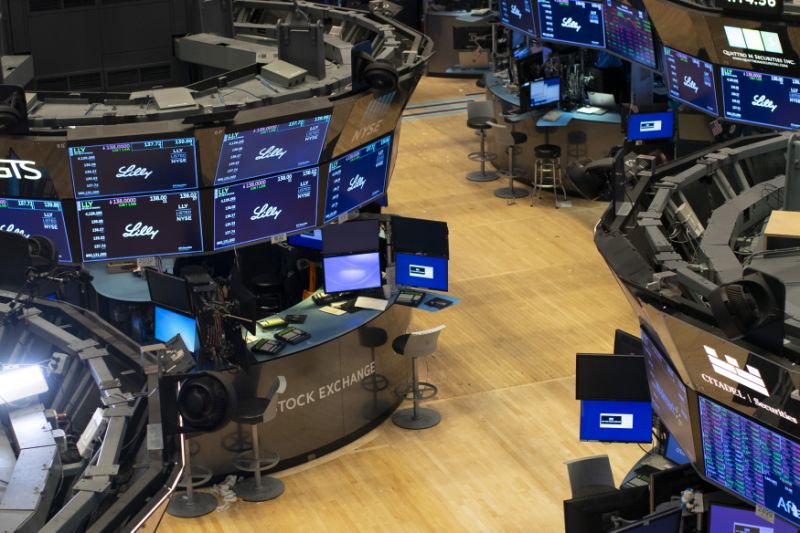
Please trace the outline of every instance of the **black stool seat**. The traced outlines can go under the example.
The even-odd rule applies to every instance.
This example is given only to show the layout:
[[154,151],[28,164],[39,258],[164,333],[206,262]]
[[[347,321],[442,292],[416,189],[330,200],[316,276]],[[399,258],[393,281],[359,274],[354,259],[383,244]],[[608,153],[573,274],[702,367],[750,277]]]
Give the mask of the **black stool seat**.
[[392,343],[392,347],[395,353],[402,355],[404,355],[405,348],[410,336],[409,334],[404,334],[395,338]]
[[485,80],[482,76],[481,78],[477,79],[475,85],[479,88],[485,88],[486,86]]
[[251,398],[238,401],[236,411],[233,416],[233,420],[238,423],[251,425],[255,424],[259,424],[263,422],[264,413],[269,403],[269,399],[265,398]]
[[268,274],[258,274],[260,275],[253,276],[251,280],[251,284],[259,289],[268,289],[277,288],[282,286],[282,282],[278,280],[273,276]]
[[527,141],[527,136],[526,134],[522,132],[512,131],[510,134],[512,138],[513,144],[516,145],[522,144]]
[[546,159],[558,159],[561,155],[561,149],[559,146],[550,144],[542,144],[544,145],[539,145],[534,148],[534,153],[537,158]]
[[363,327],[358,330],[360,343],[363,347],[376,348],[382,346],[387,342],[388,338],[387,332],[383,328],[371,327]]
[[468,118],[467,122],[467,126],[472,129],[483,130],[490,128],[489,122],[492,121],[493,117],[475,117],[473,118]]

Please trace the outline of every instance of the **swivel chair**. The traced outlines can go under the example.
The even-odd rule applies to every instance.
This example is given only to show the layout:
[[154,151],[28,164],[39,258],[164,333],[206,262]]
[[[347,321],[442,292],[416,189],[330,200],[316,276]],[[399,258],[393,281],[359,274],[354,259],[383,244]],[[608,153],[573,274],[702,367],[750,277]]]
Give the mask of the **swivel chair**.
[[477,152],[470,152],[467,157],[471,160],[480,162],[480,170],[468,173],[466,178],[471,181],[482,182],[493,181],[499,178],[495,171],[486,171],[486,161],[490,162],[495,160],[497,156],[493,153],[487,153],[485,149],[486,131],[491,127],[501,127],[494,122],[494,106],[492,101],[474,101],[467,104],[467,111],[468,115],[467,122],[468,127],[477,131],[480,137],[480,150]]
[[434,398],[439,390],[432,384],[418,381],[417,359],[431,355],[436,351],[438,338],[445,325],[440,325],[432,329],[404,334],[394,339],[392,346],[395,352],[402,356],[411,357],[412,381],[411,386],[400,394],[405,397],[411,396],[413,407],[397,411],[392,417],[392,421],[396,425],[405,429],[425,429],[437,425],[441,420],[441,415],[434,410],[419,407],[420,400]]
[[522,152],[521,145],[527,141],[527,134],[515,131],[516,120],[509,120],[508,114],[504,117],[511,125],[511,143],[505,148],[508,155],[508,168],[498,172],[499,175],[508,177],[508,187],[503,187],[499,188],[494,191],[495,196],[509,200],[509,204],[514,203],[514,199],[523,198],[529,195],[528,191],[524,189],[514,187],[514,180],[524,177],[524,169],[514,167],[514,155],[518,155]]
[[243,471],[254,473],[254,477],[245,479],[236,483],[233,488],[237,495],[246,501],[255,502],[265,501],[279,497],[285,490],[284,483],[279,479],[262,475],[263,471],[272,468],[278,464],[280,457],[276,452],[270,459],[262,459],[260,451],[258,428],[260,424],[274,419],[277,413],[277,396],[286,391],[286,379],[282,376],[278,376],[273,382],[268,391],[266,397],[255,397],[239,400],[233,419],[236,423],[251,426],[252,458],[247,457],[247,452],[242,453],[233,461],[236,468]]
[[572,494],[572,498],[577,498],[616,490],[612,473],[609,459],[607,455],[597,455],[564,462],[567,467]]
[[561,189],[565,203],[568,199],[564,185],[562,171],[560,162],[561,154],[561,149],[559,146],[550,144],[543,144],[535,147],[534,152],[535,158],[533,186],[530,205],[533,206],[535,199],[540,198],[542,189],[552,189],[554,194],[555,203],[555,207],[559,208],[558,189]]

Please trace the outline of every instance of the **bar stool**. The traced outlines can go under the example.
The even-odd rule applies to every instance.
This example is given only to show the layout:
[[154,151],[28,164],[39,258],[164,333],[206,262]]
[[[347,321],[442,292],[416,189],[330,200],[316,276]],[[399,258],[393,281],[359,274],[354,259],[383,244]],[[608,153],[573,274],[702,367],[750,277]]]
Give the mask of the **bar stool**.
[[555,207],[559,208],[558,189],[561,189],[566,203],[567,197],[563,182],[562,170],[560,164],[561,150],[560,146],[549,144],[538,145],[534,149],[535,160],[534,171],[533,188],[530,204],[532,207],[536,198],[541,198],[541,191],[544,189],[552,189],[554,194],[555,202]]
[[261,459],[258,430],[260,424],[274,419],[277,413],[277,396],[286,390],[286,382],[284,376],[278,376],[271,385],[266,397],[262,398],[257,397],[240,400],[233,418],[236,423],[251,426],[252,438],[252,457],[248,457],[248,452],[243,452],[234,461],[234,466],[241,471],[254,473],[254,477],[245,479],[236,483],[233,488],[237,495],[246,501],[259,502],[270,500],[279,497],[285,490],[284,483],[279,479],[269,476],[263,476],[262,471],[270,469],[277,465],[281,457],[275,452],[271,458]]
[[527,134],[515,131],[516,122],[511,122],[511,132],[512,144],[508,145],[506,149],[509,162],[508,169],[504,169],[497,172],[502,176],[508,176],[509,183],[508,187],[503,187],[499,188],[494,191],[495,196],[509,200],[510,205],[515,199],[527,197],[529,193],[526,189],[515,189],[514,184],[514,180],[524,176],[524,169],[514,167],[514,154],[520,154],[522,150],[519,146],[527,141]]
[[578,130],[573,130],[568,133],[567,138],[567,157],[572,160],[580,160],[586,158],[588,153],[587,144],[587,136],[585,132]]
[[441,415],[434,410],[419,407],[420,400],[434,398],[438,391],[437,387],[429,383],[419,381],[416,360],[421,357],[432,355],[436,350],[438,338],[445,325],[441,325],[431,329],[405,334],[394,339],[392,346],[395,352],[402,356],[411,357],[412,381],[410,388],[406,388],[401,395],[407,398],[410,394],[413,401],[413,407],[397,411],[392,417],[393,423],[401,428],[418,430],[433,427],[441,421]]
[[493,181],[499,178],[495,171],[486,171],[486,162],[494,161],[497,157],[495,153],[487,153],[485,149],[486,136],[486,132],[490,127],[497,126],[494,122],[494,106],[492,101],[474,101],[467,104],[467,111],[468,115],[467,122],[468,127],[477,131],[480,137],[480,150],[477,152],[472,152],[467,155],[470,160],[480,162],[480,170],[468,173],[466,178],[471,181],[482,182]]
[[[362,388],[372,394],[372,400],[367,402],[362,411],[365,418],[370,420],[387,411],[391,405],[388,401],[379,398],[379,393],[383,391],[389,387],[389,380],[385,375],[379,374],[377,370],[370,375],[365,377],[361,382]],[[388,339],[388,335],[385,329],[377,327],[365,326],[358,330],[359,338],[361,345],[370,349],[371,357],[371,361],[373,368],[377,368],[375,352],[376,348],[385,345]]]

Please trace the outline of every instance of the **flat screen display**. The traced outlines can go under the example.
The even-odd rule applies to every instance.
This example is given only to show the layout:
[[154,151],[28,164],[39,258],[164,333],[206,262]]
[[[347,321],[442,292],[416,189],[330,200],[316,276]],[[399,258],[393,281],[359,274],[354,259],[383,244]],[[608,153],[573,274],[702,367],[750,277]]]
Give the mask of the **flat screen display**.
[[43,236],[52,240],[56,248],[59,262],[72,262],[72,258],[67,230],[64,219],[62,202],[54,200],[29,200],[6,198],[0,198],[0,231],[20,234],[28,238],[35,236]]
[[[586,400],[631,401],[638,402],[650,401],[650,394],[646,377],[644,356],[640,355],[621,355],[576,353],[576,399]],[[619,387],[619,382],[624,382],[627,386]]]
[[538,4],[541,39],[597,48],[606,48],[603,12],[603,7],[601,3],[578,0],[539,0]]
[[385,193],[390,160],[391,136],[388,135],[331,162],[329,166],[325,208],[324,222],[327,223],[348,212],[377,198]]
[[199,199],[197,190],[177,193],[78,201],[78,220],[83,262],[165,255],[178,255],[203,251]]
[[681,446],[677,439],[671,434],[668,437],[664,455],[665,458],[677,465],[683,465],[690,462],[685,450]]
[[794,524],[800,524],[800,445],[776,432],[706,398],[699,396],[700,425],[704,459],[705,475],[708,479],[747,500],[764,507]]
[[754,510],[738,507],[710,504],[709,528],[711,532],[752,533],[796,533],[798,529],[777,518],[773,524],[758,516]]
[[686,387],[678,375],[670,365],[667,357],[656,344],[648,332],[642,327],[641,336],[644,350],[645,368],[650,391],[650,398],[654,412],[664,424],[671,435],[675,437],[692,462],[696,461],[693,436],[690,417],[690,412]]
[[560,77],[541,79],[530,82],[530,88],[531,102],[530,107],[534,108],[560,102],[561,93],[560,88]]
[[215,179],[217,185],[256,178],[318,164],[330,121],[332,115],[328,114],[308,119],[300,119],[285,123],[261,127],[249,130],[227,133],[224,136]]
[[287,243],[293,246],[303,247],[316,250],[322,250],[322,229],[315,229],[308,231],[291,235],[287,239]]
[[580,427],[580,441],[631,442],[650,443],[652,439],[652,411],[650,402],[630,402],[583,400],[581,404]]
[[214,246],[215,250],[257,241],[276,235],[299,231],[317,225],[317,194],[319,169],[314,167],[285,174],[215,188],[214,193]]
[[687,104],[695,108],[715,116],[719,114],[714,73],[714,66],[710,63],[664,46],[664,58],[665,78],[669,96],[674,99]]
[[108,144],[73,146],[68,148],[69,159],[76,198],[88,198],[173,191],[198,188],[196,143],[193,137],[172,138],[117,142]]
[[197,331],[195,319],[155,305],[155,339],[161,342],[167,342],[179,334],[186,348],[191,352],[195,352],[197,348]]
[[656,69],[656,55],[653,36],[652,25],[647,14],[644,10],[637,9],[625,3],[614,0],[605,0],[603,6],[604,14],[606,49],[626,59],[640,64],[652,69]]
[[631,141],[643,140],[666,139],[671,139],[674,134],[674,114],[670,112],[654,113],[630,114],[628,120],[628,124],[627,139]]
[[531,0],[499,0],[498,5],[501,24],[528,35],[532,37],[536,36],[534,17]]
[[399,285],[443,291],[448,291],[448,260],[443,258],[397,253],[396,258],[396,282]]
[[322,232],[323,238],[323,253],[333,255],[372,251],[377,251],[379,247],[379,223],[378,219],[350,221],[340,224],[333,224],[325,226]]
[[732,120],[746,122],[762,126],[786,129],[800,129],[800,79],[737,69],[726,67],[721,67],[724,118]]
[[393,245],[396,251],[428,255],[449,258],[449,230],[446,222],[440,221],[394,216],[391,219],[391,233]]
[[145,275],[148,286],[150,300],[156,304],[167,308],[188,314],[192,312],[192,306],[190,296],[190,290],[187,280],[181,277],[171,275],[150,269],[145,269]]
[[380,257],[378,252],[338,256],[328,256],[323,258],[323,264],[325,291],[331,293],[377,288],[381,286],[381,278]]

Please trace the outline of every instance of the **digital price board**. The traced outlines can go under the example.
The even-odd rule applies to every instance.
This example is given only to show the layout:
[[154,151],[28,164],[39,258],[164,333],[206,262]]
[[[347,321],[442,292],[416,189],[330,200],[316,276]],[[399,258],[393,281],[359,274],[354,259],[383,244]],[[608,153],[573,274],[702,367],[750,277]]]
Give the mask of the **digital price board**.
[[724,117],[731,120],[746,122],[762,126],[786,129],[800,129],[800,79],[725,67],[721,67],[721,74]]
[[603,5],[604,13],[606,49],[626,59],[640,64],[652,69],[656,69],[656,55],[653,37],[652,25],[646,12],[617,0],[606,0]]
[[59,262],[72,262],[72,258],[67,230],[64,219],[62,202],[54,200],[40,200],[0,198],[0,231],[15,233],[22,235],[27,238],[34,236],[43,236],[52,240],[56,248]]
[[783,0],[717,0],[717,6],[725,12],[736,14],[757,15],[769,17],[780,17],[783,12]]
[[91,261],[195,253],[203,251],[199,200],[199,191],[183,192],[77,201],[78,221],[83,261]]
[[390,134],[329,163],[324,220],[325,223],[335,220],[338,216],[367,203],[385,194],[392,139]]
[[215,178],[216,185],[261,177],[318,164],[331,118],[331,114],[299,120],[242,131],[225,133]]
[[275,235],[295,232],[316,226],[319,169],[315,167],[275,176],[217,188],[214,192],[214,249],[220,249],[268,238]]
[[198,184],[197,169],[196,144],[194,137],[183,137],[135,141],[123,141],[107,144],[71,146],[68,151],[76,199],[172,191],[197,188]]
[[606,48],[605,38],[603,7],[601,3],[579,0],[539,0],[538,5],[540,26],[542,39],[596,48]]
[[687,104],[700,110],[715,116],[719,115],[713,65],[692,56],[664,46],[664,60],[665,78],[669,96],[674,99]]

